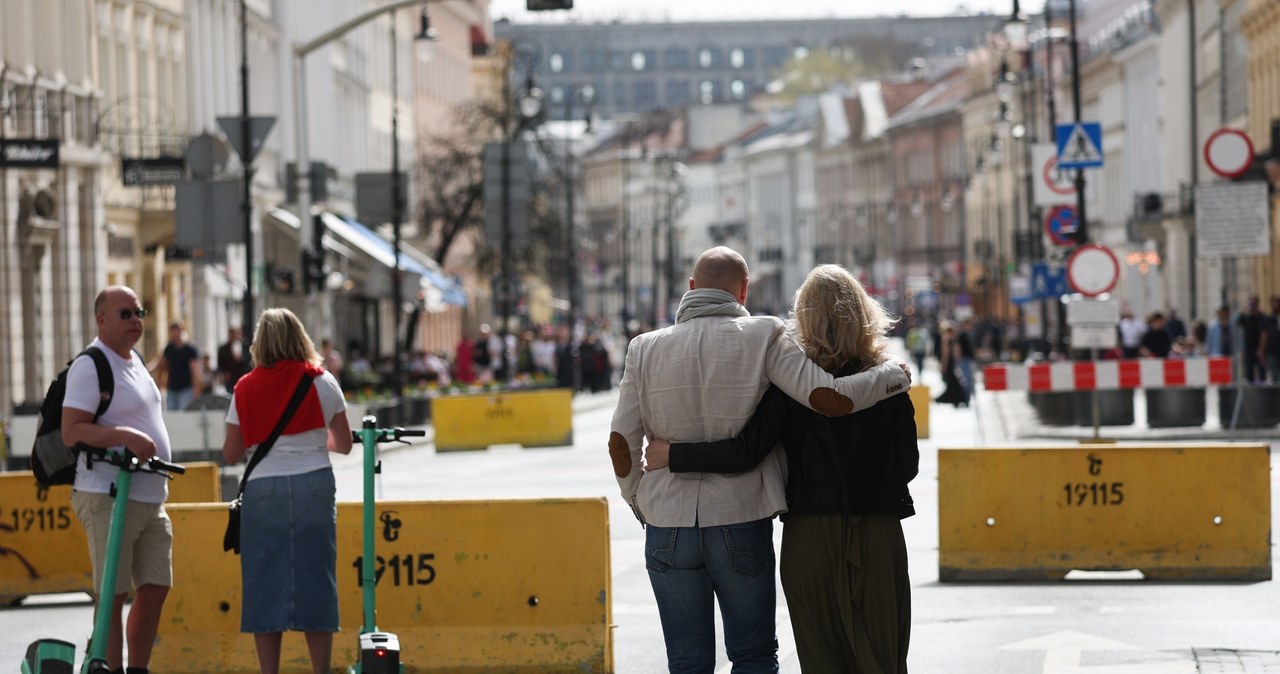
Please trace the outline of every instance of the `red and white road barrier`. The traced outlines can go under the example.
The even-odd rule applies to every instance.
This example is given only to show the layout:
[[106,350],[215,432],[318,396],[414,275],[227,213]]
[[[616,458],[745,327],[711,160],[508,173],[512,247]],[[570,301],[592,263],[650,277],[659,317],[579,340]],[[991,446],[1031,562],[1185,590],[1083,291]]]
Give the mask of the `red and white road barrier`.
[[986,390],[1023,390],[1038,392],[1198,387],[1230,385],[1232,381],[1231,362],[1230,357],[1208,357],[1204,358],[1153,358],[1089,361],[1068,361],[1028,365],[1014,364],[993,364],[982,368]]

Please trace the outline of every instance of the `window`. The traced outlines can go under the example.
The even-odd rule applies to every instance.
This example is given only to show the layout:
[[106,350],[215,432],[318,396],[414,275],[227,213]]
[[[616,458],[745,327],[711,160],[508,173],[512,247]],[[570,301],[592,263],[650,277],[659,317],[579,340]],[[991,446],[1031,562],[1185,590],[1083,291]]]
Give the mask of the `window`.
[[655,82],[651,80],[640,80],[633,83],[632,90],[632,107],[650,107],[657,104],[657,87]]
[[765,68],[775,68],[784,64],[787,60],[789,51],[784,47],[768,47],[763,49],[763,60]]
[[642,71],[646,70],[646,56],[644,51],[634,51],[631,55],[631,69],[635,71]]
[[748,52],[742,48],[733,48],[730,53],[730,64],[733,69],[741,69],[747,67],[749,64]]
[[702,104],[709,104],[715,102],[721,98],[717,83],[709,80],[703,80],[699,86],[699,99]]
[[626,92],[626,83],[618,82],[613,83],[613,92],[612,94],[615,108],[622,108],[626,106],[627,99]]
[[665,103],[672,105],[678,105],[688,103],[692,100],[689,82],[685,80],[667,80],[664,85],[665,91]]
[[624,53],[619,51],[614,51],[610,53],[611,60],[610,67],[613,71],[622,71],[626,69],[625,67],[626,63],[625,61],[626,57]]
[[690,63],[690,53],[687,49],[679,48],[669,48],[665,50],[663,58],[665,68],[669,70],[688,70]]
[[549,70],[554,73],[560,73],[564,71],[565,65],[565,59],[563,54],[558,52],[551,54],[548,60]]
[[733,80],[730,86],[730,91],[734,100],[743,100],[745,97],[747,88],[745,82],[741,80]]
[[798,60],[803,60],[809,57],[810,51],[808,47],[803,45],[795,47],[793,51],[793,57]]
[[712,48],[704,48],[698,51],[698,63],[700,68],[707,69],[720,66],[721,57],[719,50]]

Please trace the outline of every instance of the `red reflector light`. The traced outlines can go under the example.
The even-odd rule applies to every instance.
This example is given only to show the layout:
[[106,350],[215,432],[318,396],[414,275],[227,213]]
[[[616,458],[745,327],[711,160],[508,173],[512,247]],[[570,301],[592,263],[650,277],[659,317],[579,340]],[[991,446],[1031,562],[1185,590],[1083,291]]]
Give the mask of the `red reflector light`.
[[385,656],[387,652],[386,651],[385,649],[376,649],[375,651],[375,655],[380,658]]

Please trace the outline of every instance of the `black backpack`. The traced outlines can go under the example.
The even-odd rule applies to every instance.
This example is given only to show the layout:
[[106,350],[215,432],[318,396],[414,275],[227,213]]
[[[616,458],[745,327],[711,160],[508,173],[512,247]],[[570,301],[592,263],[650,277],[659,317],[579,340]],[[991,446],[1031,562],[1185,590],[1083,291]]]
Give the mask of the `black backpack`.
[[[49,387],[42,402],[36,434],[31,453],[31,467],[37,481],[41,486],[70,485],[74,483],[79,452],[79,447],[69,448],[64,444],[61,433],[62,416],[68,371],[74,359],[56,377]],[[89,355],[96,367],[101,396],[99,404],[93,418],[95,423],[108,408],[114,395],[114,376],[109,362],[100,348],[90,346],[75,357]]]

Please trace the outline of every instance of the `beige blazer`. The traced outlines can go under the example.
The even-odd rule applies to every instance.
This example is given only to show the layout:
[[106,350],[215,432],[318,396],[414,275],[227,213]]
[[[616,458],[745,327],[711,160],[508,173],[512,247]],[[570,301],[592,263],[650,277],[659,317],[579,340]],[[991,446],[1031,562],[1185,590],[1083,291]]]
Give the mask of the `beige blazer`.
[[771,381],[793,398],[824,414],[835,415],[863,409],[910,387],[909,377],[898,363],[889,361],[859,374],[836,379],[807,358],[800,346],[786,333],[783,322],[775,317],[729,316],[719,315],[695,318],[636,337],[628,344],[618,406],[614,413],[609,445],[621,493],[642,523],[665,527],[720,526],[767,518],[785,512],[785,458],[780,447],[753,471],[739,474],[688,473],[674,474],[664,468],[646,472],[642,469],[642,448],[645,437],[658,437],[674,442],[704,441],[732,437],[746,424]]

